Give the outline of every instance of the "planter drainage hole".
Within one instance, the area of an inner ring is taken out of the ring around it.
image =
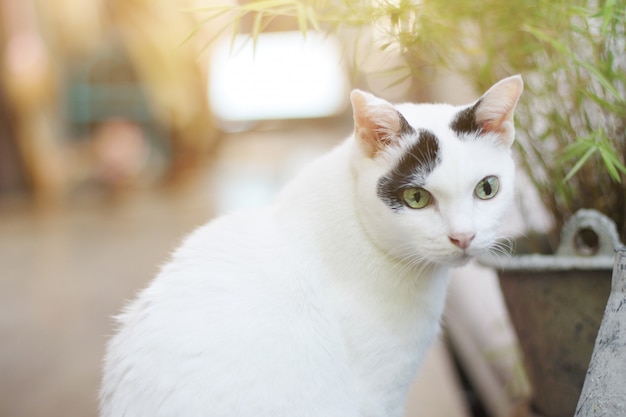
[[[574,246],[577,253],[581,255],[588,256],[595,255],[599,251],[600,247],[600,238],[596,232],[592,229],[588,227],[579,229],[574,237]]]

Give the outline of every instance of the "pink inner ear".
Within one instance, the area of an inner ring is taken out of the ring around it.
[[[476,111],[476,121],[483,129],[483,131],[501,133],[512,133],[514,112],[516,105],[523,90],[523,82],[520,76],[514,76],[502,80],[489,89],[483,96],[479,105]]]
[[[358,90],[354,90],[351,95],[354,116],[356,137],[360,142],[368,157],[373,157],[386,146],[390,144],[395,136],[399,133],[401,126],[399,114],[391,104],[370,94]]]

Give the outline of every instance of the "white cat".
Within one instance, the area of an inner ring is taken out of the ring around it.
[[[217,218],[190,235],[157,277],[119,317],[120,330],[110,343],[105,361],[101,403],[101,417],[401,417],[408,388],[424,355],[438,329],[448,281],[448,267],[466,263],[470,257],[489,251],[496,243],[498,224],[505,218],[513,196],[514,166],[509,150],[514,139],[513,112],[523,88],[521,76],[501,80],[476,102],[467,106],[402,104],[396,106],[357,89],[351,94],[356,132],[347,141],[309,166],[282,191],[271,206]]]

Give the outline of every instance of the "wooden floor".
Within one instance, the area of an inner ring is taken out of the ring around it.
[[[112,318],[139,289],[145,286],[181,239],[196,226],[202,224],[217,213],[244,205],[262,203],[304,162],[334,145],[349,133],[351,125],[332,121],[321,126],[317,122],[297,128],[275,126],[253,133],[230,134],[225,137],[217,159],[196,182],[176,191],[143,192],[114,203],[82,202],[63,209],[43,212],[21,207],[0,211],[0,417],[95,417],[97,413],[97,394],[100,377],[100,366],[106,342],[113,330]],[[436,416],[463,416],[447,358],[440,349],[426,367],[432,374],[423,378],[422,386],[431,392],[421,391],[413,400],[409,410],[421,410],[411,415]]]

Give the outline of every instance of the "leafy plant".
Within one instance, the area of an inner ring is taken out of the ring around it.
[[[626,0],[518,0],[511,2],[487,0],[257,0],[234,6],[209,6],[196,10],[204,15],[204,23],[223,15],[230,15],[229,24],[224,30],[232,29],[235,36],[243,19],[251,20],[250,36],[253,40],[278,16],[291,16],[305,37],[309,29],[340,33],[346,28],[376,31],[381,42],[373,47],[402,54],[408,63],[406,71],[410,76],[426,77],[423,67],[452,69],[463,73],[480,92],[504,76],[516,73],[524,74],[527,92],[519,105],[517,128],[518,132],[517,151],[521,163],[555,220],[555,234],[567,218],[580,208],[595,208],[612,218],[617,224],[622,240],[626,241],[626,39]]]

